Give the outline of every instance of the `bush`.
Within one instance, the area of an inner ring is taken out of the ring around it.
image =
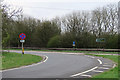
[[[68,33],[64,33],[66,34],[62,34],[60,40],[61,38],[61,42],[62,48],[72,48],[73,46],[72,45],[74,40],[76,44],[76,41],[73,35],[74,34]]]
[[[59,35],[52,37],[48,42],[47,47],[52,48],[57,48],[61,47],[61,43],[60,36]]]
[[[118,47],[118,35],[114,35],[116,36],[109,36],[106,41],[106,48],[113,49],[117,49]]]

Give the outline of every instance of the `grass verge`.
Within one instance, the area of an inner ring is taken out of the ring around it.
[[[118,71],[120,71],[120,68],[117,66],[120,64],[116,64],[118,65],[114,68],[99,74],[93,76],[92,78],[119,78],[118,75],[119,74]],[[120,57],[120,56],[116,55],[98,55],[90,54],[86,54],[89,55],[101,57],[107,58],[117,63],[118,63],[118,57]]]
[[[41,58],[43,57],[34,55],[29,54],[25,54],[22,56],[21,54],[17,53],[9,52],[11,53],[5,52],[3,52],[2,55],[2,70],[7,69],[14,68],[26,65],[28,65],[39,62],[43,59]]]

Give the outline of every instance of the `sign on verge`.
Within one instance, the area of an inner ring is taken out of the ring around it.
[[[19,36],[20,39],[23,40],[27,37],[26,36],[24,33],[21,33]]]
[[[98,38],[97,37],[96,42],[105,42],[105,38]]]

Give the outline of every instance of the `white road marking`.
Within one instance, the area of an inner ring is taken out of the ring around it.
[[[98,60],[101,65],[102,63],[103,62],[99,59],[96,59]]]
[[[89,75],[83,75],[85,74],[79,76],[91,77],[93,76]]]
[[[104,71],[94,70],[92,71],[95,72],[102,72]]]
[[[114,64],[113,67],[114,69],[116,66],[116,64]]]
[[[10,69],[4,70],[2,70],[2,72],[14,70],[19,69],[21,69],[34,66],[41,64],[47,61],[48,59],[48,57],[44,55],[42,55],[46,57],[44,61],[30,65],[26,66],[24,66],[17,68]]]
[[[42,62],[46,62],[48,60],[48,56],[43,55],[47,58]]]
[[[110,68],[102,67],[97,67],[100,69],[108,69]]]
[[[104,65],[102,66],[106,66],[110,67],[112,65]]]
[[[91,71],[99,67],[97,66],[93,68],[83,72],[72,75],[69,77],[74,77],[80,75]]]

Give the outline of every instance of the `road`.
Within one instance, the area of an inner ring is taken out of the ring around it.
[[[28,66],[14,69],[6,70],[3,71],[2,77],[5,78],[83,78],[92,77],[92,75],[100,73],[109,69],[115,67],[115,63],[110,60],[98,57],[94,57],[81,54],[62,54],[62,52],[60,53],[50,53],[50,52],[48,53],[36,51],[25,51],[25,54],[32,54],[41,56],[41,55],[46,57],[45,61],[37,64],[37,65]],[[21,51],[11,51],[14,52],[21,53]]]

